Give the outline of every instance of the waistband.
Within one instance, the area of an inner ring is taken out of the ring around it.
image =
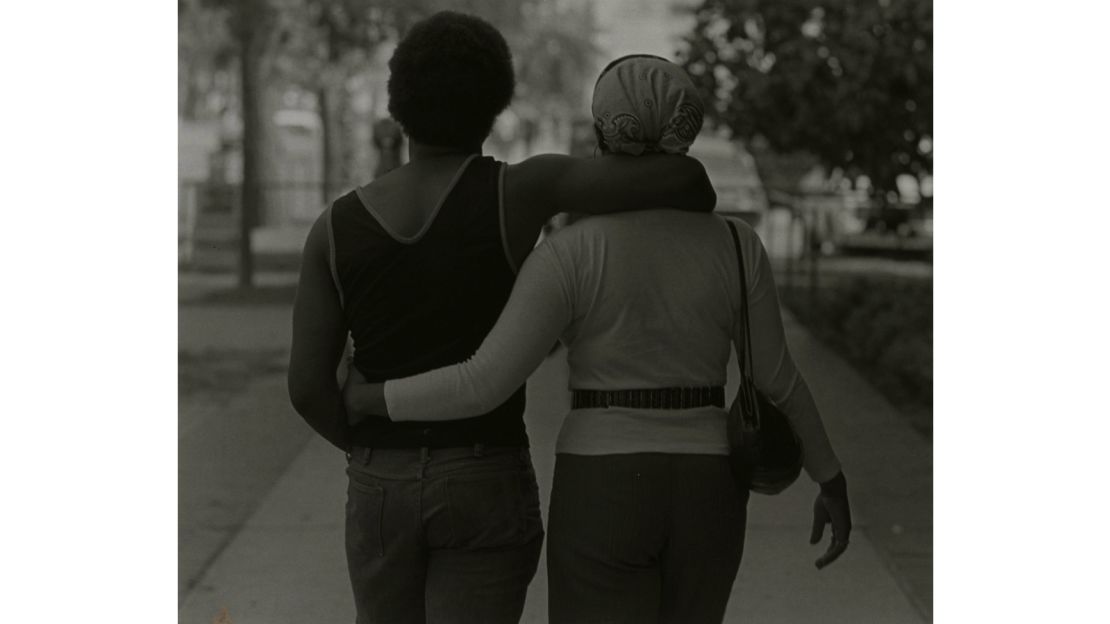
[[[348,459],[347,472],[352,478],[357,477],[402,481],[480,475],[504,471],[525,472],[533,470],[529,450],[525,447],[492,447],[480,445],[474,445],[469,447],[376,448],[356,447]]]
[[[530,450],[525,446],[489,446],[479,443],[473,445],[453,447],[417,447],[403,448],[381,447],[366,447],[354,446],[347,454],[348,461],[354,459],[362,463],[367,463],[371,457],[386,457],[396,460],[415,460],[424,462],[434,459],[450,459],[470,457],[479,457],[528,454]]]
[[[650,389],[610,390],[572,390],[572,409],[581,409],[619,407],[638,409],[686,409],[709,406],[725,407],[724,386],[704,386],[702,387],[681,387]]]

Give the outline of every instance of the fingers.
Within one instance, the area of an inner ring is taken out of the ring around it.
[[[825,554],[818,558],[815,563],[818,570],[822,569],[833,562],[844,553],[848,545],[847,541],[841,541],[834,538]]]
[[[824,512],[824,516],[832,527],[832,537],[830,545],[826,552],[815,561],[816,568],[820,570],[832,563],[842,555],[847,549],[852,526],[850,510],[847,499],[825,498],[819,497],[817,503]]]
[[[816,544],[820,542],[824,531],[824,525],[830,521],[829,514],[820,497],[815,500],[814,507],[814,516],[810,539],[810,544]]]

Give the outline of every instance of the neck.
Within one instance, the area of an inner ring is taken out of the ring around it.
[[[410,139],[408,148],[409,162],[413,161],[448,156],[466,156],[472,154],[482,154],[481,143],[473,146],[461,147],[437,146],[421,143]]]

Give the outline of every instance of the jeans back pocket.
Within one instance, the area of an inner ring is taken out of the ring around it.
[[[533,488],[529,486],[528,472],[515,470],[482,474],[451,477],[444,479],[452,526],[452,546],[456,548],[493,548],[519,545],[531,541],[538,534],[542,534],[542,521],[533,510],[538,508],[538,496]]]
[[[384,556],[384,549],[382,534],[382,526],[384,503],[384,487],[363,481],[348,471],[350,475],[346,511],[346,545],[348,553],[358,553],[368,557]]]

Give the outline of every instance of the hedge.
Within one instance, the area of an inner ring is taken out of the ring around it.
[[[808,289],[782,289],[781,299],[798,320],[819,339],[840,354],[854,366],[883,394],[910,418],[916,428],[931,435],[932,421],[932,279],[906,278],[872,275],[854,277],[823,276],[821,286],[811,293]]]

